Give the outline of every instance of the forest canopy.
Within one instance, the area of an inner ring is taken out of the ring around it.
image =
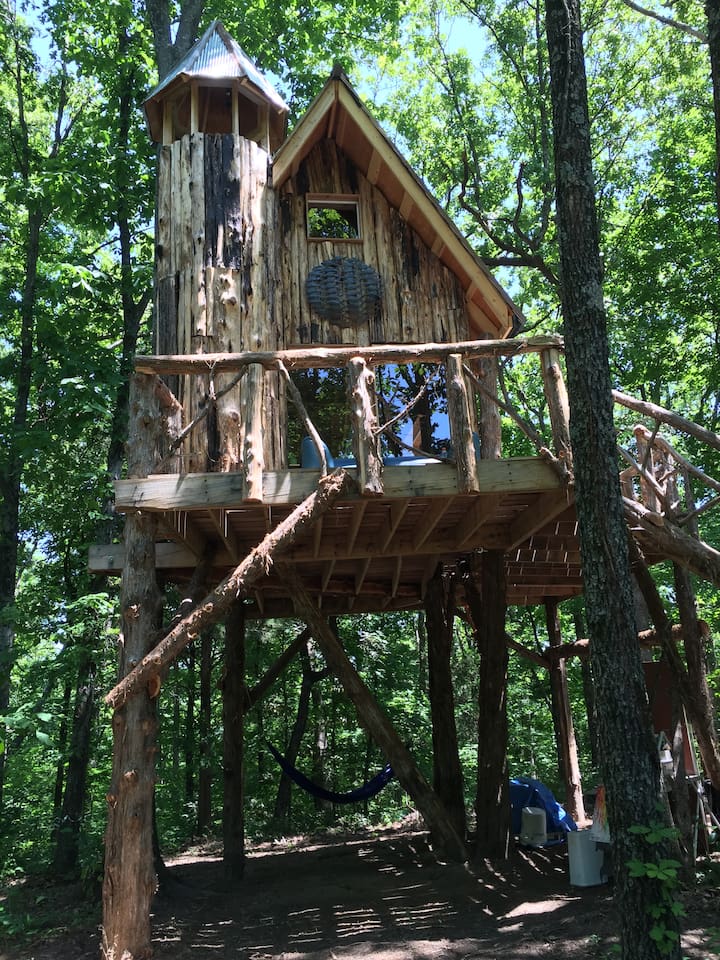
[[[116,681],[119,579],[88,574],[88,545],[119,539],[121,520],[112,511],[112,481],[122,476],[130,373],[135,353],[151,353],[156,148],[148,136],[141,102],[182,51],[216,15],[287,100],[295,123],[338,61],[380,122],[464,235],[522,307],[526,334],[562,332],[549,64],[543,6],[532,1],[376,0],[351,4],[251,3],[242,8],[194,0],[171,12],[161,3],[59,1],[3,5],[0,11],[0,434],[0,879],[50,867],[60,875],[96,878],[100,873],[113,736],[102,696]],[[583,20],[595,186],[613,386],[717,431],[720,421],[720,297],[716,135],[706,10],[693,1],[641,12],[633,3],[587,2]],[[333,809],[283,785],[266,743],[283,750],[296,738],[296,765],[338,792],[366,782],[385,762],[310,640],[245,719],[246,831],[256,838],[400,820],[410,809],[398,783],[351,811]],[[217,626],[188,647],[172,666],[161,696],[156,827],[164,851],[222,831],[222,628]],[[348,654],[428,777],[433,769],[425,614],[340,617],[336,627]],[[549,674],[537,663],[547,644],[544,609],[530,606],[508,611],[507,634],[536,658],[510,653],[508,686],[509,772],[540,779],[562,794]],[[459,747],[468,807],[472,806],[477,759],[478,654],[467,621],[454,619],[452,665]],[[590,672],[584,659],[568,660],[568,680],[584,785],[591,790],[599,781]],[[304,627],[300,621],[268,620],[247,625],[246,682],[250,691]],[[521,417],[544,433],[550,418],[540,379],[520,357],[503,365],[505,389],[522,401]],[[710,683],[717,701],[720,606],[714,586],[694,579],[698,615],[710,628],[705,652]],[[679,453],[711,478],[720,475],[719,453],[687,435],[671,438]],[[676,623],[677,580],[668,562],[651,570],[666,614]],[[587,637],[582,597],[561,606],[561,632],[565,641]],[[506,411],[502,416],[507,455],[531,453],[527,435]],[[703,540],[718,544],[718,514],[708,508],[700,520]],[[639,415],[616,407],[618,435],[629,438]],[[170,589],[164,599],[167,622],[181,598]],[[330,401],[325,429],[338,428]]]

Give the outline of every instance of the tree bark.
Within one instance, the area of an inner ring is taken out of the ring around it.
[[[425,607],[428,647],[429,693],[432,724],[433,766],[433,789],[444,806],[458,836],[465,837],[466,825],[463,778],[458,747],[451,660],[453,637],[454,609],[453,583],[445,581],[440,565],[435,574],[428,582],[425,598]]]
[[[42,211],[37,207],[30,207],[27,218],[27,237],[24,262],[25,276],[20,307],[20,355],[15,365],[16,377],[14,386],[15,400],[13,414],[11,443],[0,456],[0,716],[7,715],[10,702],[10,679],[14,634],[12,610],[15,598],[18,552],[20,495],[23,466],[23,459],[19,442],[27,424],[34,349],[36,293],[41,232],[44,220]],[[3,749],[0,753],[0,812],[3,806],[4,778],[6,753]]]
[[[145,10],[153,34],[155,57],[160,81],[168,74],[173,65],[187,53],[197,37],[197,33],[204,6],[204,0],[184,0],[180,5],[181,16],[173,43],[172,36],[172,25],[169,0],[145,0]]]
[[[665,856],[670,847],[648,849],[641,835],[629,832],[633,824],[648,827],[658,819],[659,762],[650,724],[646,692],[636,637],[625,526],[618,474],[598,229],[579,0],[546,0],[546,25],[550,63],[562,308],[565,328],[568,393],[572,412],[570,430],[575,469],[577,508],[593,673],[596,684],[602,772],[607,792],[609,823],[613,846],[616,898],[620,913],[621,955],[628,960],[648,960],[665,956],[680,960],[678,924],[668,907],[661,918],[669,935],[678,937],[665,954],[649,934],[655,922],[648,911],[663,904],[660,884],[647,876],[633,877],[627,864],[632,860],[647,861],[649,854]]]
[[[114,740],[112,781],[107,797],[109,813],[105,839],[106,857],[103,890],[103,957],[107,960],[139,960],[151,955],[150,905],[156,886],[152,852],[152,833],[157,721],[156,702],[146,690],[114,711],[112,722]],[[139,512],[127,517],[125,528],[126,567],[123,574],[121,593],[122,628],[118,673],[123,677],[145,656],[154,639],[162,614],[162,599],[155,577],[155,541],[157,533],[157,517]],[[154,464],[159,416],[151,378],[135,377],[132,384],[129,476],[146,476]]]
[[[466,858],[465,844],[456,832],[441,803],[419,770],[390,722],[358,674],[332,630],[305,590],[299,578],[291,567],[285,566],[283,573],[291,587],[298,613],[310,627],[332,671],[341,683],[346,694],[353,702],[360,718],[392,767],[397,779],[416,804],[428,827],[436,850],[441,857],[461,862]]]
[[[486,551],[473,560],[466,580],[465,589],[479,655],[477,778],[475,803],[476,821],[476,861],[507,859],[510,833],[510,805],[507,754],[508,731],[507,708],[507,693],[508,647],[505,641],[506,589],[504,556],[501,551]]]
[[[194,799],[194,785],[195,779],[194,775],[195,713],[195,679],[196,669],[194,644],[190,644],[188,648],[187,666],[184,672],[185,688],[185,710],[183,740],[184,770],[184,791],[186,803],[191,803]]]
[[[82,660],[79,666],[69,754],[65,779],[65,786],[58,826],[57,839],[53,861],[53,872],[60,877],[76,877],[79,870],[79,850],[80,830],[86,795],[87,776],[90,754],[92,721],[95,709],[97,691],[95,686],[96,664],[90,651],[84,648],[81,655]]]
[[[223,864],[225,879],[233,884],[242,878],[244,871],[244,811],[243,770],[244,748],[245,642],[245,620],[242,600],[237,600],[230,609],[225,624],[225,654],[223,692],[223,778],[224,793],[223,810]]]
[[[707,774],[714,786],[720,773],[720,756],[718,752],[718,745],[712,721],[708,724],[708,712],[712,718],[712,703],[708,711],[707,703],[690,680],[688,670],[683,662],[674,640],[672,628],[657,587],[644,561],[636,547],[631,542],[632,570],[645,600],[651,617],[654,623],[663,654],[672,673],[682,701],[694,729]],[[679,597],[679,602],[685,602]],[[689,613],[685,610],[686,618]]]
[[[197,820],[197,832],[199,836],[205,835],[210,829],[212,814],[211,797],[212,773],[211,724],[212,692],[212,668],[213,630],[203,631],[201,642],[200,699],[198,725],[199,729],[199,746]]]
[[[289,740],[284,752],[285,757],[289,763],[295,766],[304,734],[307,728],[311,698],[314,684],[318,682],[328,674],[328,670],[318,671],[313,671],[311,665],[306,642],[300,651],[302,667],[302,678],[296,714]],[[291,786],[292,782],[289,776],[283,771],[281,775],[276,798],[273,818],[279,824],[287,828],[290,810]]]
[[[716,0],[705,0],[705,10],[708,28],[707,35],[713,93],[713,103],[715,126],[715,184],[717,228],[720,233],[720,2]]]

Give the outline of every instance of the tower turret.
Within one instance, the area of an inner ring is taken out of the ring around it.
[[[150,95],[144,105],[152,138],[160,143],[157,190],[154,336],[155,347],[160,354],[198,354],[277,349],[279,345],[273,318],[275,246],[268,225],[275,222],[274,193],[267,185],[270,154],[283,140],[288,107],[218,21],[214,21],[199,41]],[[185,378],[171,385],[183,407],[183,422],[188,424],[204,413],[206,422],[194,432],[178,467],[181,472],[232,471],[249,464],[243,450],[248,432],[253,432],[257,452],[257,428],[248,426],[248,411],[264,406],[267,417],[261,445],[263,462],[255,466],[276,466],[285,456],[279,434],[277,376],[252,368],[242,382],[227,392],[228,376]]]

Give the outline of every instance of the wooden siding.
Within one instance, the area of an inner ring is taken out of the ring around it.
[[[314,146],[297,171],[281,188],[279,200],[279,260],[277,316],[285,346],[303,343],[345,343],[352,344],[441,342],[462,340],[470,336],[465,298],[460,282],[385,197],[330,140],[323,140]],[[383,295],[379,316],[351,327],[340,328],[319,316],[309,305],[305,290],[305,282],[310,271],[319,264],[335,257],[358,258],[376,270],[381,279]],[[349,241],[307,239],[306,232],[306,198],[308,194],[358,196],[361,239]]]
[[[268,153],[253,142],[239,136],[190,134],[160,149],[156,248],[155,338],[158,352],[197,355],[253,350],[276,350],[281,344],[278,325],[274,321],[276,278],[276,244],[270,243],[268,225],[275,221],[274,196],[267,186]],[[195,431],[193,447],[185,453],[184,471],[234,471],[242,468],[248,383],[247,377],[213,404],[205,429]],[[275,372],[263,377],[263,402],[267,412],[263,459],[272,468],[284,464],[284,398]],[[205,377],[184,378],[170,384],[183,406],[185,424],[189,423],[209,405],[211,395],[221,395],[233,378],[209,369]]]

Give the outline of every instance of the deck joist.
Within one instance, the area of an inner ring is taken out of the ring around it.
[[[544,597],[568,598],[583,591],[574,505],[554,470],[542,459],[530,457],[478,462],[479,493],[459,493],[456,471],[448,463],[385,467],[382,497],[363,497],[351,491],[283,556],[298,568],[304,583],[328,614],[413,609],[422,605],[426,583],[439,563],[457,565],[465,555],[480,549],[502,549],[507,556],[508,603],[518,605],[541,602]],[[162,578],[181,581],[189,576],[207,550],[218,579],[234,566],[317,486],[319,471],[296,468],[264,474],[262,502],[248,502],[242,474],[157,475],[141,480],[119,480],[115,486],[117,512],[152,511],[158,515],[160,539],[156,546],[156,567]],[[272,571],[249,599],[249,615],[263,617],[293,615],[292,600],[282,580]],[[101,545],[91,548],[91,570],[112,574],[123,570],[123,545]]]

